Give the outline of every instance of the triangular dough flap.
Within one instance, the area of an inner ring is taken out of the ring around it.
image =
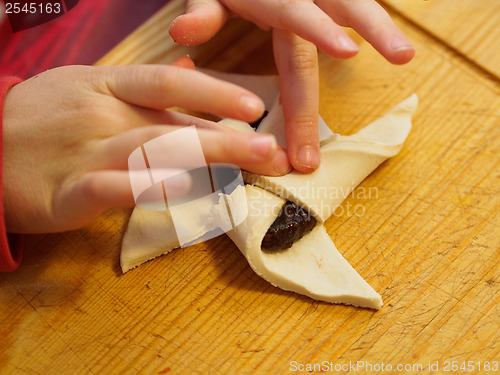
[[[120,258],[120,262],[121,268],[124,273],[133,268],[147,261],[169,252],[175,248],[179,247],[176,231],[169,211],[161,211],[147,210],[135,207],[131,216],[122,243]]]
[[[238,198],[235,202],[242,202],[248,206],[248,216],[244,222],[227,234],[241,251],[255,272],[275,286],[320,300],[332,303],[342,303],[357,306],[378,309],[382,306],[381,296],[366,282],[342,256],[338,251],[323,226],[319,224],[308,234],[298,241],[289,249],[272,253],[262,252],[261,247],[262,240],[267,230],[278,214],[285,201],[281,198],[269,192],[254,186],[246,185],[246,203]],[[244,211],[245,207],[238,210]]]
[[[401,149],[411,129],[411,117],[416,108],[418,101],[416,94],[412,96],[397,106],[386,115],[351,136],[332,136],[331,141],[321,146],[321,163],[318,169],[312,173],[307,175],[294,171],[284,176],[276,177],[262,176],[247,172],[243,173],[245,181],[270,191],[305,208],[320,221],[326,221],[354,188],[385,160],[397,154]]]

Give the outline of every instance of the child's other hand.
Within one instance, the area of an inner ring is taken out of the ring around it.
[[[251,122],[257,119],[263,111],[263,103],[253,94],[239,87],[207,76],[194,70],[173,66],[149,66],[94,67],[72,66],[50,70],[14,86],[7,94],[4,107],[3,130],[3,195],[6,226],[9,232],[28,233],[63,231],[84,226],[108,208],[135,205],[128,170],[128,156],[138,147],[150,140],[186,125],[196,125],[207,162],[231,163],[253,172],[271,175],[286,173],[290,167],[284,150],[277,146],[273,138],[255,134],[244,134],[222,129],[214,123],[164,109],[175,106]]]
[[[382,7],[374,0],[188,0],[186,14],[180,16],[173,21],[170,27],[170,33],[174,40],[184,45],[196,45],[209,40],[220,30],[229,16],[233,13],[253,22],[263,29],[273,29],[274,54],[281,79],[284,114],[287,125],[288,156],[293,167],[302,172],[310,172],[319,165],[319,148],[317,124],[318,112],[318,65],[315,46],[334,57],[347,58],[354,56],[358,51],[358,47],[341,27],[351,27],[376,48],[391,63],[402,64],[411,60],[415,52],[413,48]]]
[[[339,58],[347,58],[356,54],[358,48],[342,27],[349,27],[355,30],[393,64],[402,64],[408,62],[414,56],[414,49],[393,22],[385,10],[374,0],[219,0],[187,0],[186,14],[180,16],[173,21],[170,28],[171,35],[177,42],[188,45],[196,45],[207,41],[213,37],[225,23],[231,12],[254,23],[264,29],[272,29],[285,30],[313,43],[327,54]]]

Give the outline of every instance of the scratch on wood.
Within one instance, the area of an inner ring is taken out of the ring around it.
[[[257,353],[261,352],[265,350],[266,349],[262,348],[260,349],[246,350],[242,351],[242,354],[251,353]]]
[[[493,286],[498,283],[497,282],[497,281],[492,278],[491,278],[487,280],[486,281],[485,283],[489,286]]]

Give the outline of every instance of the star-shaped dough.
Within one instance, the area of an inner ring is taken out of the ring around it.
[[[243,254],[254,271],[275,286],[323,301],[379,309],[382,305],[382,298],[354,269],[340,254],[325,229],[323,224],[358,184],[383,162],[399,152],[411,129],[411,118],[418,104],[418,97],[414,94],[397,106],[386,115],[350,136],[335,135],[320,118],[321,152],[321,166],[311,174],[303,174],[293,171],[287,175],[279,177],[267,177],[244,172],[245,187],[239,186],[232,194],[224,196],[224,203],[230,202],[234,215],[239,210],[248,214],[242,223],[227,233]],[[150,211],[135,207],[122,243],[121,264],[123,273],[150,259],[169,252],[179,246],[171,216],[168,211]],[[299,240],[289,249],[272,253],[261,251],[262,238],[287,200],[309,211],[318,222],[315,228]],[[259,78],[255,76],[223,75],[223,77],[248,87],[259,94],[259,87],[264,89],[269,113],[256,131],[273,133],[281,145],[286,146],[283,135],[284,123],[276,79],[271,77]],[[229,120],[220,122],[240,131],[254,131],[248,124]],[[211,220],[226,225],[227,216],[218,214],[218,207],[223,207],[221,196],[221,203],[213,208]],[[272,89],[276,100],[270,101]]]

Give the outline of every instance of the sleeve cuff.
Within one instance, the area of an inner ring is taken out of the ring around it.
[[[22,81],[20,78],[14,77],[1,77],[0,80],[0,272],[11,271],[15,270],[20,264],[22,257],[22,235],[14,234],[8,234],[5,226],[3,206],[2,185],[3,151],[3,107],[6,95],[9,89]]]

